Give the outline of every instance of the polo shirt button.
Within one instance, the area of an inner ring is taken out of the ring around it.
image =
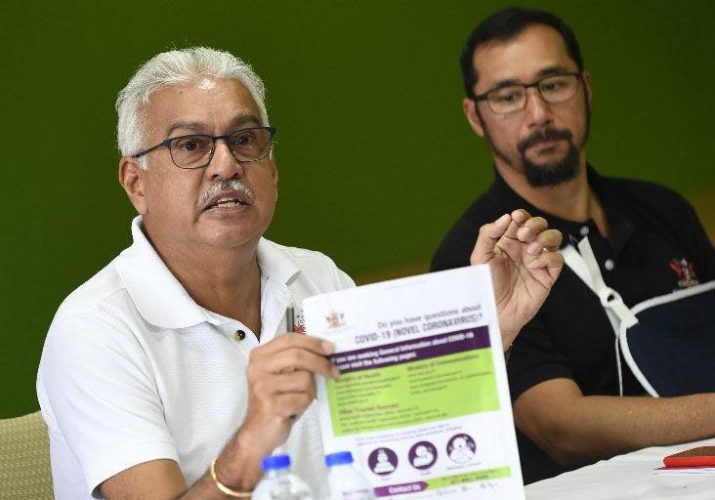
[[[604,266],[606,270],[611,271],[613,270],[615,266],[613,261],[612,259],[608,259],[604,262]]]
[[[586,236],[588,235],[590,230],[588,226],[583,226],[580,228],[580,232],[581,236]]]
[[[245,331],[240,329],[234,333],[234,340],[238,342],[239,342],[245,339],[246,335]]]

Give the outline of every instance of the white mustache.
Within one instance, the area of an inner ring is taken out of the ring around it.
[[[237,179],[230,180],[225,180],[211,184],[201,196],[200,199],[199,206],[202,207],[212,198],[223,191],[231,190],[243,193],[249,200],[252,204],[255,198],[254,193],[251,188],[250,188]]]

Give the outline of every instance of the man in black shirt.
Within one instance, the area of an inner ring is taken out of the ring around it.
[[[561,20],[546,12],[510,8],[490,16],[470,35],[461,59],[467,97],[463,101],[464,112],[473,130],[491,146],[496,178],[489,190],[477,199],[449,232],[432,260],[433,271],[468,265],[477,227],[519,207],[548,220],[549,226],[562,231],[565,244],[576,243],[587,234],[605,283],[619,292],[627,306],[685,287],[715,279],[715,252],[689,203],[670,190],[650,183],[600,177],[587,162],[585,147],[588,134],[591,94],[590,75],[585,71],[575,34]],[[688,441],[715,435],[715,393],[656,399],[642,396],[646,393],[626,366],[619,382],[614,331],[597,295],[570,269],[565,269],[538,315],[524,328],[514,343],[508,367],[524,477],[527,483],[549,477],[583,464],[638,448]],[[620,384],[625,397],[618,397]]]

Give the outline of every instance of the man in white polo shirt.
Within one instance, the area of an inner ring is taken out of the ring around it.
[[[278,171],[272,156],[273,128],[268,125],[262,82],[247,64],[228,53],[202,48],[160,53],[140,68],[118,97],[119,180],[139,215],[132,223],[133,244],[62,303],[48,333],[38,375],[38,397],[50,434],[55,495],[58,499],[107,498],[213,498],[248,497],[260,477],[259,460],[282,444],[293,457],[298,474],[310,482],[322,498],[322,446],[316,413],[313,374],[337,378],[337,370],[326,358],[333,346],[305,335],[279,335],[286,330],[286,310],[311,295],[354,286],[352,280],[321,253],[281,246],[261,237],[271,223],[277,196]],[[563,264],[558,252],[560,233],[547,229],[545,221],[519,210],[483,227],[472,261],[491,264],[505,346],[542,304]]]

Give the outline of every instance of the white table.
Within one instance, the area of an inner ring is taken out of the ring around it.
[[[654,500],[680,498],[703,500],[715,500],[715,474],[707,475],[656,475],[653,470],[663,465],[663,457],[698,446],[715,445],[715,438],[706,440],[663,447],[653,447],[640,450],[623,455],[550,478],[526,486],[526,500],[626,500],[641,499]]]

